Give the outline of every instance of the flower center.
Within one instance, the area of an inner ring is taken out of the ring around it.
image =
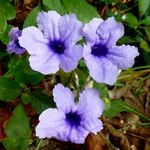
[[[99,44],[94,44],[96,45],[92,46],[91,50],[92,49],[91,55],[92,54],[99,57],[102,56],[103,56],[107,55],[108,51],[107,47],[105,45]]]
[[[56,41],[51,41],[49,44],[50,48],[56,53],[59,54],[63,54],[65,49],[66,49],[64,43],[58,40],[54,40]]]
[[[66,120],[69,125],[74,126],[76,127],[80,125],[81,120],[81,116],[76,112],[70,112],[66,114]]]

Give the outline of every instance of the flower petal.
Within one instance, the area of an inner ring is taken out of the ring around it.
[[[74,44],[73,45],[77,43],[82,37],[82,29],[83,25],[82,22],[77,19],[76,15],[72,14],[68,15],[65,15],[60,18],[59,23],[59,27],[60,37],[61,41],[65,42],[66,45],[70,45]]]
[[[89,23],[85,24],[85,25],[82,31],[83,31],[83,35],[84,35],[88,43],[89,42],[94,42],[95,43],[99,38],[96,32],[98,28],[103,21],[104,20],[97,18],[92,19]]]
[[[85,139],[89,133],[88,131],[87,131],[83,128],[79,126],[78,128],[74,127],[72,127],[72,128],[69,135],[68,136],[68,140],[73,142],[74,143],[79,144],[83,144],[85,141]]]
[[[77,67],[78,63],[78,61],[82,58],[83,48],[81,45],[74,45],[74,46],[67,49],[64,54],[60,56],[60,68],[66,72],[69,72],[73,70]]]
[[[116,65],[114,65],[111,61],[104,57],[100,57],[94,56],[91,54],[84,54],[84,56],[85,62],[89,70],[89,73],[92,78],[96,81],[100,83],[105,83],[111,85],[112,85],[116,82],[118,74],[118,69]],[[84,46],[85,50],[86,48],[91,49],[87,47],[89,46]]]
[[[103,40],[107,41],[107,44],[110,45],[115,45],[118,39],[120,39],[124,34],[124,27],[122,23],[118,23],[114,18],[115,17],[111,17],[101,23],[98,29],[97,28],[97,33],[99,36],[100,40],[102,40],[103,42]]]
[[[121,46],[116,46],[112,48],[109,49],[109,53],[107,54],[107,58],[112,61],[115,65],[117,65],[119,69],[125,69],[129,68],[133,66],[135,57],[139,55],[138,50],[136,47],[128,45],[123,45]]]
[[[9,36],[11,40],[16,40],[21,34],[21,29],[20,31],[18,27],[15,27],[11,29],[9,33]]]
[[[97,134],[97,132],[101,131],[103,128],[103,124],[100,119],[96,118],[87,118],[89,119],[85,119],[82,123],[82,127],[84,128],[91,133]]]
[[[60,130],[65,126],[65,114],[61,111],[56,109],[52,109],[50,108],[48,109],[47,109],[43,112],[42,113],[39,118],[39,122],[40,121],[36,128],[36,136],[38,136],[40,138],[51,137],[55,137]]]
[[[82,115],[82,119],[91,118],[97,118],[101,116],[104,109],[104,105],[103,101],[99,98],[99,92],[97,90],[93,89],[85,89],[80,95],[78,105],[77,103],[78,110],[77,108],[78,113]]]
[[[49,49],[47,43],[48,43],[47,39],[44,38],[42,33],[38,28],[34,27],[30,27],[23,29],[22,34],[23,35],[19,37],[19,44],[27,50],[30,55],[41,55],[41,54],[43,55],[49,52]]]
[[[72,109],[75,104],[74,103],[74,96],[72,92],[71,92],[69,88],[65,88],[62,84],[59,84],[55,85],[55,86],[53,90],[54,101],[56,102],[57,108],[62,110],[66,112],[67,113]]]
[[[56,73],[59,69],[59,59],[57,55],[53,54],[51,54],[50,52],[44,55],[36,55],[30,56],[29,61],[30,61],[30,65],[32,69],[46,75],[47,74]]]
[[[52,41],[58,39],[59,39],[60,35],[59,34],[58,22],[61,16],[55,11],[48,11],[47,13],[45,12],[40,12],[38,15],[37,20],[38,28],[42,29],[40,30],[43,31],[44,35],[44,37],[45,37],[51,40]]]

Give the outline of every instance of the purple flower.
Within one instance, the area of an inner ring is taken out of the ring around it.
[[[20,45],[18,39],[19,36],[21,36],[21,32],[23,32],[17,28],[19,27],[14,27],[14,29],[13,27],[9,33],[10,41],[7,46],[7,52],[10,53],[16,53],[17,55],[25,53],[27,51],[22,47]]]
[[[83,56],[86,64],[89,70],[89,72],[91,76],[95,80],[100,83],[107,83],[105,84],[113,85],[117,79],[119,69],[124,70],[133,66],[134,62],[134,58],[139,55],[138,50],[136,47],[128,45],[117,46],[116,44],[117,40],[123,36],[124,34],[124,28],[122,24],[123,23],[117,23],[114,19],[113,17],[106,19],[105,21],[101,19],[95,18],[92,20],[87,24],[85,26],[83,29],[83,33],[86,39],[86,45],[84,45]]]
[[[82,38],[82,30],[83,24],[78,20],[74,14],[67,15],[61,16],[56,12],[54,11],[49,11],[48,13],[44,12],[40,12],[37,18],[37,22],[38,28],[34,27],[29,27],[23,30],[22,35],[19,39],[19,41],[22,47],[26,48],[30,55],[31,55],[29,59],[31,68],[36,71],[38,71],[44,74],[56,73],[59,69],[60,68],[66,72],[70,72],[76,68],[79,60],[82,56],[83,48],[79,44],[75,44]]]
[[[103,101],[99,98],[99,94],[97,90],[91,89],[85,89],[80,95],[78,104],[74,104],[74,97],[71,91],[67,88],[66,88],[61,84],[57,84],[54,89],[53,92],[54,100],[56,103],[58,109],[54,109],[50,108],[46,110],[40,115],[39,120],[40,121],[36,128],[36,134],[39,138],[43,138],[47,137],[49,138],[53,137],[60,140],[65,141],[71,141],[75,143],[84,143],[84,141],[88,134],[91,132],[96,134],[98,131],[102,130],[103,126],[102,122],[98,119],[101,116],[104,109],[104,105]]]

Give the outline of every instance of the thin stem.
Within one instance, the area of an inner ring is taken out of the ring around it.
[[[37,146],[35,150],[39,150],[39,148],[40,148],[42,143],[42,139],[41,139],[37,141],[39,142],[38,143]]]

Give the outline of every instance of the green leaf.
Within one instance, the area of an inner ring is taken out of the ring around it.
[[[110,104],[110,105],[109,109],[108,109],[104,111],[104,115],[108,116],[109,117],[113,117],[117,116],[120,112],[130,112],[135,114],[142,118],[142,119],[150,121],[150,118],[148,118],[139,112],[135,109],[131,107],[127,104],[124,102],[120,100],[112,100]]]
[[[44,77],[45,76],[40,73],[32,70],[29,65],[28,57],[20,57],[18,60],[18,56],[16,59],[16,56],[13,60],[12,58],[11,61],[9,65],[10,67],[10,71],[13,76],[15,79],[17,81],[21,83],[24,83],[33,85],[37,85],[39,82],[43,80]]]
[[[90,5],[84,0],[61,0],[64,6],[68,13],[73,13],[77,14],[77,15],[81,21],[84,21],[82,22],[86,23],[93,19],[94,18],[98,17],[98,18],[100,17],[96,9]]]
[[[139,13],[141,17],[142,16],[146,13],[150,6],[150,0],[138,0]]]
[[[37,90],[33,92],[32,91],[31,100],[31,104],[32,106],[39,114],[46,109],[51,107],[55,107],[55,104],[51,97],[46,94],[39,89]]]
[[[7,136],[6,140],[3,141],[3,143],[4,147],[8,150],[27,150],[28,144],[29,144],[29,140],[31,133],[29,122],[29,121],[22,105],[18,105],[13,112],[13,116],[12,117],[9,121],[6,127],[5,132]]]
[[[125,17],[125,19],[123,19],[123,22],[127,23],[130,27],[135,28],[138,26],[138,21],[136,17],[131,13],[127,13]]]
[[[11,26],[7,25],[7,27],[5,31],[5,33],[4,31],[2,35],[1,36],[1,40],[6,46],[8,44],[9,40],[9,36],[8,35],[11,28]]]
[[[148,43],[144,40],[140,43],[140,48],[144,49],[146,52],[150,52],[150,47]]]
[[[23,27],[26,28],[24,27],[35,26],[36,24],[36,19],[38,14],[41,10],[41,8],[39,4],[37,7],[35,7],[27,17],[24,23]]]
[[[0,37],[2,33],[3,34],[7,28],[7,24],[6,20],[11,19],[15,17],[15,8],[10,4],[9,0],[1,0],[0,5]]]
[[[1,77],[0,80],[0,99],[4,101],[9,101],[15,99],[18,95],[19,97],[19,95],[21,91],[21,89],[17,82],[13,80],[11,80],[5,77]]]
[[[150,52],[142,51],[142,55],[144,60],[146,64],[146,65],[150,65]]]
[[[117,41],[117,43],[121,44],[125,44],[134,43],[136,42],[136,40],[129,36],[123,36],[122,38]]]
[[[143,24],[149,26],[150,24],[150,16],[146,16],[141,22],[141,24]]]
[[[61,0],[43,0],[43,4],[45,7],[45,9],[46,11],[50,10],[54,10],[61,14],[62,16],[65,12],[66,14],[66,11],[64,7],[61,2]]]
[[[149,41],[150,41],[150,27],[145,27],[144,29]]]
[[[85,83],[87,79],[88,75],[88,71],[87,68],[83,67],[78,68],[80,67],[78,67],[75,72],[76,72],[77,76],[78,74],[79,81],[79,85],[82,89],[82,87]]]
[[[108,92],[108,88],[105,84],[99,83],[98,83],[94,81],[93,87],[99,91],[100,93],[100,97],[102,98],[109,97]]]
[[[95,17],[100,17],[95,8],[90,5],[84,0],[68,0],[70,1],[66,0],[43,0],[43,4],[46,8],[46,10],[54,10],[60,13],[60,14],[69,13],[74,13],[78,15],[76,16],[80,17],[78,18],[84,22],[88,22]]]

